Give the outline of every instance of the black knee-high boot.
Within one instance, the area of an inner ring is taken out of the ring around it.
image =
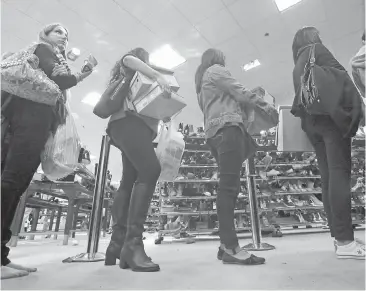
[[[112,233],[111,240],[106,251],[105,265],[116,265],[116,259],[119,259],[122,248],[125,240],[127,229],[127,222],[131,196],[131,191],[129,191],[119,188],[117,195],[115,198],[112,208],[112,216],[113,224],[112,228],[113,232]]]
[[[146,255],[142,238],[142,236],[144,229],[144,225],[152,197],[155,189],[155,185],[150,185],[143,183],[135,183],[132,193],[128,217],[127,230],[125,241],[120,256],[120,267],[124,269],[130,267],[133,271],[140,272],[152,272],[159,271],[160,269],[159,265],[152,262],[150,258]]]

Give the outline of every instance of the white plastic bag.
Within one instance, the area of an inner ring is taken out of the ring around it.
[[[65,124],[59,126],[54,136],[51,134],[41,155],[42,170],[47,177],[51,179],[58,179],[63,178],[74,172],[75,169],[78,164],[78,160],[81,147],[80,138],[79,138],[74,120],[68,104],[66,104],[68,113]]]
[[[173,122],[170,122],[169,128],[164,124],[162,129],[160,133],[160,137],[156,151],[157,156],[161,165],[161,173],[158,181],[173,181],[177,176],[181,165],[181,161],[185,147],[185,143],[182,135],[175,127]]]

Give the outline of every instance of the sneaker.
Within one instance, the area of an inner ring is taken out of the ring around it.
[[[286,195],[288,196],[285,196],[283,202],[287,205],[285,206],[291,207],[295,207],[295,204],[294,204],[290,195]]]
[[[355,240],[351,243],[347,245],[341,246],[340,247],[337,243],[336,250],[337,258],[340,259],[352,259],[365,260],[365,245]]]
[[[356,237],[354,241],[362,245],[365,245],[365,242],[360,239],[357,238]],[[334,245],[335,251],[337,251],[338,243],[337,245],[337,240],[334,240]],[[329,229],[329,226],[328,227]]]

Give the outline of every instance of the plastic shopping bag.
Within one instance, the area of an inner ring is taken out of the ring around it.
[[[74,172],[75,169],[78,164],[78,160],[81,147],[80,139],[78,135],[75,123],[68,105],[66,105],[68,113],[65,124],[59,126],[54,136],[52,134],[46,143],[44,150],[41,155],[42,170],[47,177],[51,179],[58,179],[63,178]]]
[[[161,165],[161,173],[158,181],[173,181],[177,176],[181,165],[181,161],[185,147],[185,143],[183,137],[181,133],[177,131],[172,121],[167,129],[166,124],[164,124],[160,134],[158,145],[156,151],[157,156]]]

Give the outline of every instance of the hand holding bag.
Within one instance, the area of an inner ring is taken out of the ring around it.
[[[49,105],[54,106],[59,99],[62,98],[62,93],[57,84],[47,77],[47,76],[42,69],[38,68],[39,63],[39,59],[34,53],[39,44],[34,44],[12,55],[1,62],[1,89],[13,95],[39,103],[43,103]]]

